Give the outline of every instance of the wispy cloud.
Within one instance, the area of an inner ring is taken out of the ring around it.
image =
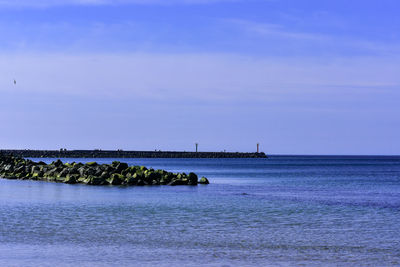
[[[224,19],[223,21],[226,23],[234,26],[245,32],[251,33],[259,37],[284,40],[302,43],[307,43],[311,46],[317,47],[322,45],[326,48],[334,48],[329,50],[333,50],[346,51],[346,48],[350,48],[355,54],[359,53],[363,53],[367,51],[384,55],[392,55],[397,56],[400,52],[400,43],[396,42],[381,42],[378,40],[369,40],[354,36],[350,36],[331,33],[332,34],[324,34],[311,31],[305,31],[289,28],[285,25],[270,23],[262,23],[248,20],[236,19]],[[310,51],[314,51],[311,48]]]
[[[278,24],[260,23],[252,21],[237,19],[226,19],[225,21],[241,28],[244,30],[255,33],[260,35],[292,39],[305,40],[322,41],[326,41],[330,39],[330,36],[308,32],[293,31],[287,29],[283,26]]]

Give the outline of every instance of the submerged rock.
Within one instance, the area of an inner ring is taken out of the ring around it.
[[[169,185],[173,186],[180,185],[186,185],[209,184],[208,178],[202,177],[198,182],[198,176],[192,172],[187,175],[186,173],[173,173],[162,170],[149,169],[144,166],[128,166],[128,164],[115,161],[111,164],[98,164],[97,162],[79,163],[63,163],[60,159],[48,164],[41,161],[37,163],[30,160],[8,156],[0,155],[0,177],[11,179],[24,179],[48,181],[70,184],[74,184],[81,183],[91,185],[121,185],[130,186],[161,185]]]

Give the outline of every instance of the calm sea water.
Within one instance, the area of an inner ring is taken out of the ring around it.
[[[276,157],[268,159],[128,159],[124,162],[175,171],[195,172],[208,177],[212,184],[198,187],[97,187],[82,185],[70,185],[32,181],[0,180],[0,266],[223,266],[312,265],[385,266],[400,265],[400,157]],[[114,159],[97,159],[98,162],[109,163]],[[66,161],[93,161],[86,159],[66,159]]]

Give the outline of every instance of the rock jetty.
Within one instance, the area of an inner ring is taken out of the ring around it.
[[[61,149],[59,150],[0,150],[0,153],[13,156],[27,158],[267,158],[266,154],[262,152],[258,153],[225,152],[196,152],[162,151],[135,151],[113,150],[71,150]]]
[[[156,185],[169,185],[173,186],[180,185],[186,185],[209,184],[208,178],[202,177],[198,182],[198,176],[194,173],[173,173],[162,170],[149,169],[143,166],[128,166],[128,164],[116,161],[111,164],[99,164],[95,162],[84,163],[64,163],[60,160],[53,161],[50,165],[41,161],[35,162],[31,160],[18,157],[2,155],[0,153],[0,177],[8,179],[36,180],[45,181],[57,182],[69,184],[75,184],[79,183],[91,185],[118,185],[133,186]]]

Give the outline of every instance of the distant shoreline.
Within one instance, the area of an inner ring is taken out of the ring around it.
[[[0,153],[27,158],[267,158],[266,154],[262,152],[258,153],[232,152],[196,152],[174,151],[135,151],[113,150],[30,150],[0,150]]]

